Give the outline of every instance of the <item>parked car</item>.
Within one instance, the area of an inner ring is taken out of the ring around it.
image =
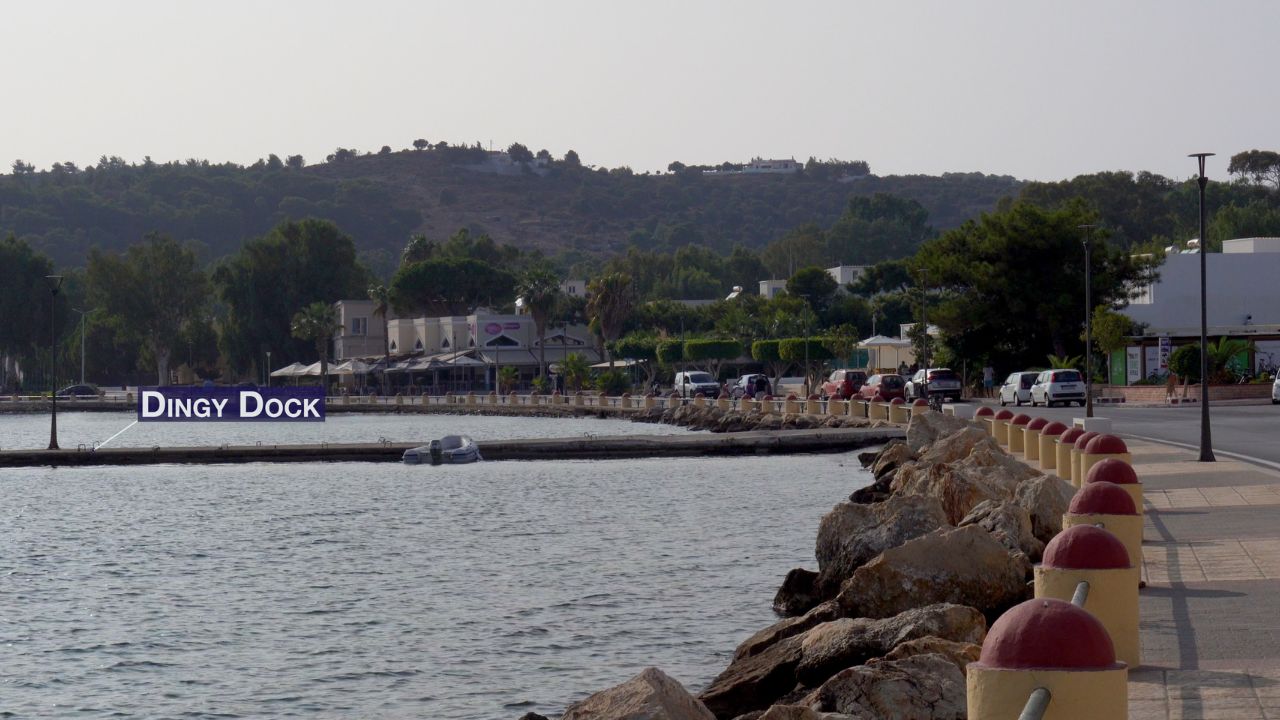
[[[927,376],[928,393],[942,395],[957,403],[962,397],[962,381],[956,373],[948,368],[931,368],[918,370],[913,377],[906,384],[905,391],[907,400],[925,398],[926,372]]]
[[[1009,374],[999,391],[999,400],[1001,407],[1011,403],[1018,406],[1031,402],[1030,391],[1040,373],[1033,371],[1022,371]]]
[[[758,379],[763,377],[767,385],[771,386],[767,376],[759,373],[743,374],[730,386],[730,391],[733,398],[738,399],[745,396],[754,397],[756,393],[756,386]],[[766,390],[766,395],[771,391]]]
[[[692,371],[688,372],[676,372],[674,379],[673,386],[680,396],[686,398],[691,398],[701,393],[708,398],[715,398],[719,396],[720,385],[710,373],[699,371]]]
[[[821,394],[824,399],[830,398],[847,399],[852,398],[866,381],[867,377],[865,372],[858,370],[839,369],[832,372],[826,381],[821,385]]]
[[[885,373],[872,375],[858,391],[857,396],[865,400],[871,400],[878,393],[887,401],[896,397],[905,399],[905,380],[901,375]]]
[[[101,394],[97,386],[90,384],[76,384],[65,387],[57,392],[57,397],[86,398],[98,398]]]
[[[1047,370],[1040,373],[1030,391],[1032,407],[1042,403],[1047,407],[1051,407],[1060,402],[1067,406],[1073,401],[1079,403],[1082,407],[1086,404],[1085,397],[1085,382],[1082,374],[1076,370]]]

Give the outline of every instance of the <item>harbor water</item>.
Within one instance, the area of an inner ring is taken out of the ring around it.
[[[456,467],[409,467],[390,463],[0,469],[0,643],[0,714],[9,717],[361,717],[513,720],[529,710],[555,716],[568,702],[627,679],[649,665],[659,666],[696,692],[725,666],[736,643],[774,620],[769,601],[788,568],[812,566],[816,523],[833,504],[869,480],[852,454],[713,458],[483,463]],[[403,440],[462,431],[481,438],[686,431],[616,421],[450,416],[342,416],[320,425],[138,425],[111,445],[289,442]],[[65,438],[100,440],[128,423],[128,416],[69,414],[58,419]],[[8,447],[47,441],[47,416],[0,417],[0,437]]]

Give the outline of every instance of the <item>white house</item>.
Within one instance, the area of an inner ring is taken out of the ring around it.
[[[842,288],[846,285],[857,281],[867,269],[867,266],[840,265],[835,267],[829,268],[826,271],[836,282]]]
[[[759,294],[767,300],[771,300],[786,289],[786,280],[780,280],[772,279],[770,280],[763,280],[759,281]]]
[[[785,174],[799,172],[805,163],[797,161],[793,158],[789,159],[765,159],[757,157],[753,159],[743,167],[743,173],[780,173]]]
[[[385,327],[382,317],[373,314],[375,303],[370,299],[339,300],[334,305],[341,327],[334,335],[334,360],[339,361],[352,358],[381,355],[384,350]],[[387,320],[393,320],[397,316],[389,310]]]

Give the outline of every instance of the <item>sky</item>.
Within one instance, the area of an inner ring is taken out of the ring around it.
[[[774,158],[866,160],[877,175],[976,171],[1049,181],[1105,170],[1147,170],[1180,179],[1195,174],[1191,152],[1215,152],[1207,172],[1224,178],[1230,155],[1248,149],[1280,149],[1280,92],[1275,92],[1280,1],[931,0],[722,2],[648,0],[395,2],[241,1],[204,2],[6,0],[0,24],[0,173],[18,158],[44,169],[57,160],[91,164],[104,155],[159,162],[192,158],[249,163],[273,153],[320,161],[338,146],[367,151],[407,148],[416,137],[505,147],[517,141],[559,156],[573,148],[586,164],[657,172],[676,159],[687,164]]]

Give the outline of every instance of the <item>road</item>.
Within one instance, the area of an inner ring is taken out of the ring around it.
[[[1272,469],[1280,469],[1280,443],[1276,440],[1280,427],[1280,405],[1210,405],[1212,444],[1215,454],[1233,453],[1275,464]],[[1199,447],[1201,409],[1197,406],[1146,407],[1126,407],[1122,405],[1098,405],[1094,407],[1096,417],[1111,418],[1116,434],[1146,438]],[[1074,417],[1084,417],[1084,408],[1073,406],[1069,408],[1015,407],[1009,405],[1010,410],[1061,421],[1069,425]]]

